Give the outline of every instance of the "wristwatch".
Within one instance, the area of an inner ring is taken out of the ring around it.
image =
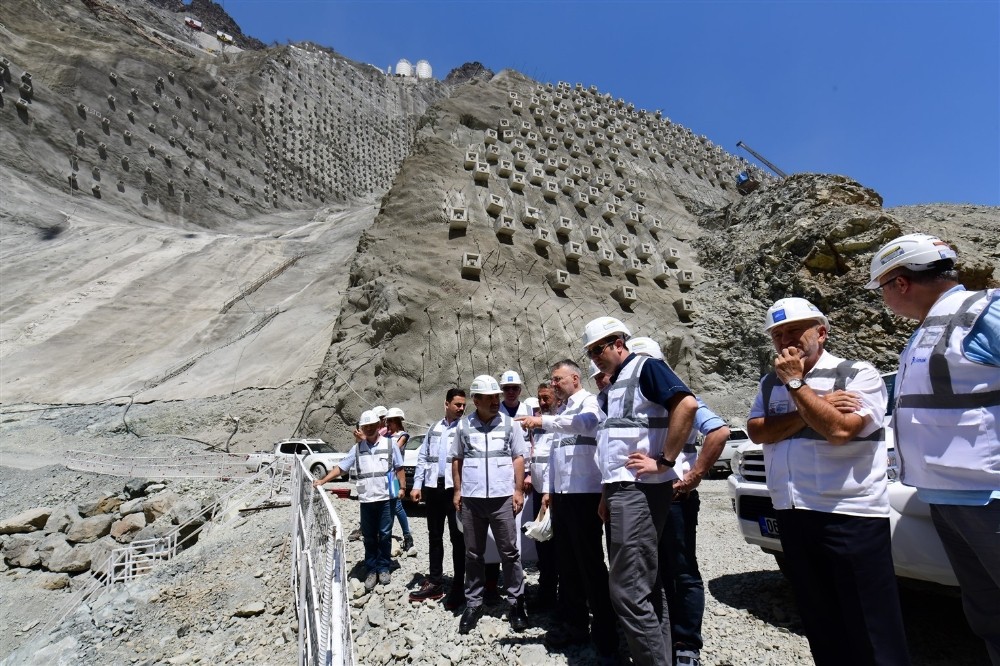
[[[804,381],[800,378],[792,378],[786,383],[786,387],[791,390],[798,390],[804,385]]]
[[[662,453],[661,453],[656,460],[657,466],[663,465],[669,468],[673,468],[677,462],[673,460],[669,460],[664,457]]]

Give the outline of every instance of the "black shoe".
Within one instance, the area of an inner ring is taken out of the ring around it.
[[[410,593],[409,598],[410,602],[421,602],[427,600],[437,600],[445,596],[443,585],[439,583],[434,583],[429,580],[425,580],[421,587],[415,591]]]
[[[414,543],[413,538],[411,534],[403,535],[403,542],[402,549],[404,552],[408,552],[414,548]]]
[[[526,630],[529,626],[528,618],[525,612],[524,600],[522,596],[514,603],[509,606],[508,615],[512,630],[519,632]]]
[[[479,619],[482,614],[482,606],[478,606],[474,607],[467,607],[460,620],[459,629],[459,634],[468,634],[477,624]]]
[[[556,649],[561,649],[569,646],[586,644],[589,640],[589,634],[587,630],[575,627],[561,626],[548,631],[544,637],[544,642],[546,646]]]

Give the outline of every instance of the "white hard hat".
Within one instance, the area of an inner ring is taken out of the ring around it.
[[[401,420],[405,418],[403,410],[394,406],[393,408],[387,409],[386,418],[397,418],[401,419]]]
[[[590,373],[589,377],[592,379],[602,372],[598,367],[594,361],[590,361]]]
[[[635,337],[627,341],[626,346],[630,352],[637,354],[644,355],[660,360],[664,360],[661,348],[657,342],[651,338],[647,337]]]
[[[361,415],[358,422],[359,426],[368,425],[373,425],[379,423],[380,418],[375,412],[375,410],[365,410]]]
[[[528,397],[523,401],[530,411],[531,410],[539,409],[540,407],[538,399],[535,397]]]
[[[475,378],[472,383],[470,389],[470,394],[475,395],[500,395],[502,392],[498,383],[491,375],[480,375]]]
[[[868,289],[878,289],[880,279],[894,269],[901,267],[917,272],[930,269],[935,262],[949,259],[953,261],[957,259],[957,252],[938,237],[920,233],[905,235],[892,241],[876,252],[872,259],[870,269],[870,281],[864,286]]]
[[[386,417],[388,411],[386,407],[380,405],[375,407],[371,410],[376,416],[376,417],[380,419]]]
[[[602,317],[590,321],[585,327],[583,337],[583,346],[585,351],[591,345],[600,340],[615,334],[623,335],[627,337],[632,336],[629,330],[620,320],[610,317]]]
[[[767,311],[764,324],[764,333],[768,333],[775,327],[790,322],[808,320],[815,320],[821,323],[829,329],[829,322],[827,318],[815,305],[803,298],[792,297],[780,299],[773,304]]]
[[[522,383],[519,374],[513,370],[506,370],[501,376],[499,382],[500,386],[513,385],[521,385]]]

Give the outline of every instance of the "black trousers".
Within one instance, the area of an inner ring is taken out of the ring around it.
[[[603,545],[603,525],[598,514],[601,493],[550,494],[552,509],[553,532],[560,579],[560,615],[568,625],[584,629],[590,624],[591,635],[598,653],[605,656],[615,654],[618,646],[616,616],[610,599],[608,570],[606,566]],[[589,623],[588,608],[593,615],[593,623]]]
[[[851,516],[824,512],[794,509],[777,511],[778,526],[788,572],[816,666],[893,666],[910,664],[891,553],[889,518]]]
[[[432,582],[440,584],[443,580],[443,562],[444,550],[443,541],[444,525],[447,520],[451,545],[454,572],[453,589],[460,591],[464,589],[465,579],[465,547],[463,534],[458,527],[453,501],[454,489],[445,489],[443,480],[435,487],[427,486],[422,490],[426,506],[429,543],[429,577]]]
[[[539,580],[539,597],[555,601],[558,595],[559,585],[559,569],[557,565],[557,554],[554,538],[547,541],[534,542],[538,558]],[[534,519],[537,519],[541,509],[541,502],[542,494],[532,487]]]

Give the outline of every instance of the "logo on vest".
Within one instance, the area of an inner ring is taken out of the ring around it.
[[[789,401],[785,400],[778,400],[769,402],[769,412],[772,414],[783,414],[788,413],[789,409]]]

